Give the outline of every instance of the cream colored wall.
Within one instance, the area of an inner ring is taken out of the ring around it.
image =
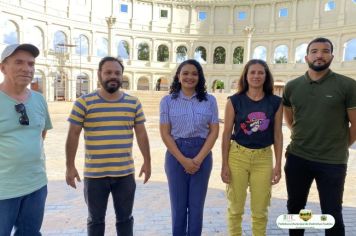
[[[112,29],[112,38],[109,38],[109,44],[114,45],[112,52],[115,57],[117,50],[115,46],[122,40],[127,41],[130,47],[130,58],[126,62],[125,74],[130,78],[130,89],[135,89],[139,78],[143,75],[149,79],[151,89],[153,87],[155,78],[166,77],[173,74],[177,66],[175,49],[179,46],[183,45],[187,47],[190,59],[194,54],[194,50],[201,45],[207,49],[207,64],[202,65],[208,82],[212,83],[215,79],[220,79],[226,82],[225,87],[227,92],[235,79],[239,77],[244,65],[236,65],[232,64],[233,49],[237,46],[243,46],[245,51],[244,63],[251,57],[256,46],[262,45],[267,48],[267,60],[276,78],[285,82],[303,73],[308,67],[304,64],[294,64],[295,48],[302,43],[307,43],[312,39],[319,36],[329,37],[333,42],[335,47],[335,58],[331,68],[338,72],[356,78],[355,66],[356,61],[343,62],[344,43],[356,37],[356,5],[350,0],[343,0],[335,1],[336,9],[329,12],[324,12],[324,6],[327,1],[303,0],[261,0],[257,1],[191,0],[166,1],[160,0],[87,0],[85,5],[77,6],[75,0],[65,0],[61,1],[47,0],[42,1],[30,0],[23,1],[15,0],[0,0],[0,19],[13,21],[19,27],[19,36],[20,42],[25,42],[28,29],[35,26],[40,28],[44,35],[44,47],[38,60],[37,68],[45,72],[46,80],[50,84],[52,79],[50,73],[57,68],[54,56],[49,53],[53,43],[53,33],[61,29],[67,35],[69,44],[75,44],[75,39],[80,34],[87,35],[89,42],[89,56],[81,59],[81,66],[77,55],[71,55],[71,63],[65,66],[71,76],[77,74],[79,67],[92,77],[91,89],[95,89],[96,81],[97,65],[100,59],[96,56],[97,46],[96,40],[101,37],[108,38],[108,26],[105,18],[111,16],[117,19]],[[289,48],[287,64],[272,64],[275,47],[283,44]],[[225,47],[227,56],[225,65],[212,65],[214,51],[217,46]],[[137,61],[137,47],[142,42],[146,42],[150,47],[150,61]],[[166,62],[157,62],[157,47],[162,44],[166,45],[170,51],[170,60]],[[247,55],[248,36],[243,29],[247,26],[252,26],[250,55]],[[235,18],[239,11],[244,11],[248,14],[246,20],[240,21]],[[282,19],[278,16],[280,8],[288,8],[288,17]],[[198,20],[198,14],[200,10],[207,11],[207,19],[203,22]],[[120,3],[128,4],[128,13],[120,13]],[[161,8],[168,11],[168,16],[165,20],[159,16]],[[75,91],[75,82],[71,89]],[[71,48],[71,54],[76,51]],[[5,46],[0,44],[1,49]],[[210,88],[211,84],[206,85]]]

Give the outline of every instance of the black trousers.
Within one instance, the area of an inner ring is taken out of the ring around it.
[[[345,230],[342,213],[342,204],[347,165],[345,164],[329,164],[310,161],[286,152],[285,173],[288,197],[287,206],[289,214],[299,214],[300,210],[305,208],[310,188],[313,180],[315,180],[319,195],[319,197],[322,214],[331,214],[335,219],[335,225],[330,229],[325,229],[325,236],[345,236]],[[295,229],[289,231],[289,235],[294,236],[304,235],[304,229]]]

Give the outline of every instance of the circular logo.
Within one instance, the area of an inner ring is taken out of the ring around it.
[[[307,209],[302,209],[301,211],[300,209],[299,216],[302,220],[307,221],[311,219],[312,217],[312,211]]]

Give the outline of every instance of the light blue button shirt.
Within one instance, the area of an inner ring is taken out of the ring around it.
[[[171,134],[175,140],[179,138],[187,138],[196,137],[207,138],[209,131],[209,124],[216,124],[219,122],[218,117],[218,109],[216,100],[214,96],[207,94],[207,99],[200,102],[194,94],[191,98],[186,96],[181,92],[181,91],[176,99],[172,99],[172,95],[168,95],[162,98],[160,105],[160,124],[170,124],[171,128]]]

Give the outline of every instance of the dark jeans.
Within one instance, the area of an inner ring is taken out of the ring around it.
[[[212,167],[212,156],[210,152],[206,158],[205,158],[198,171],[192,175],[185,172],[183,167],[172,154],[167,151],[165,159],[165,169],[168,181],[170,197],[172,220],[172,230],[173,236],[201,236],[203,219],[203,212],[206,195],[207,192],[209,179]],[[199,152],[205,141],[205,139],[199,138],[187,138],[175,140],[179,149],[186,157],[191,158],[195,157]]]
[[[0,200],[0,236],[10,236],[12,230],[14,227],[14,236],[24,236],[28,235],[35,236],[41,236],[40,229],[42,224],[44,213],[46,197],[47,197],[47,185],[38,190],[26,195],[19,197],[4,200]]]
[[[285,173],[288,196],[287,206],[289,214],[298,214],[300,210],[305,208],[310,188],[313,181],[315,179],[319,195],[320,204],[322,213],[332,215],[335,219],[335,225],[330,229],[325,229],[325,235],[330,236],[345,236],[345,231],[342,214],[342,204],[347,165],[345,164],[329,164],[310,161],[296,156],[290,153],[286,153]],[[298,230],[290,230],[289,233],[292,236],[304,235],[304,230]]]
[[[134,175],[132,174],[127,176],[121,177],[88,178],[84,178],[84,194],[88,209],[88,215],[87,224],[88,236],[104,236],[105,230],[105,218],[109,194],[112,194],[113,201],[116,217],[116,228],[118,236],[133,236],[133,226],[134,220],[132,214],[136,185]]]

